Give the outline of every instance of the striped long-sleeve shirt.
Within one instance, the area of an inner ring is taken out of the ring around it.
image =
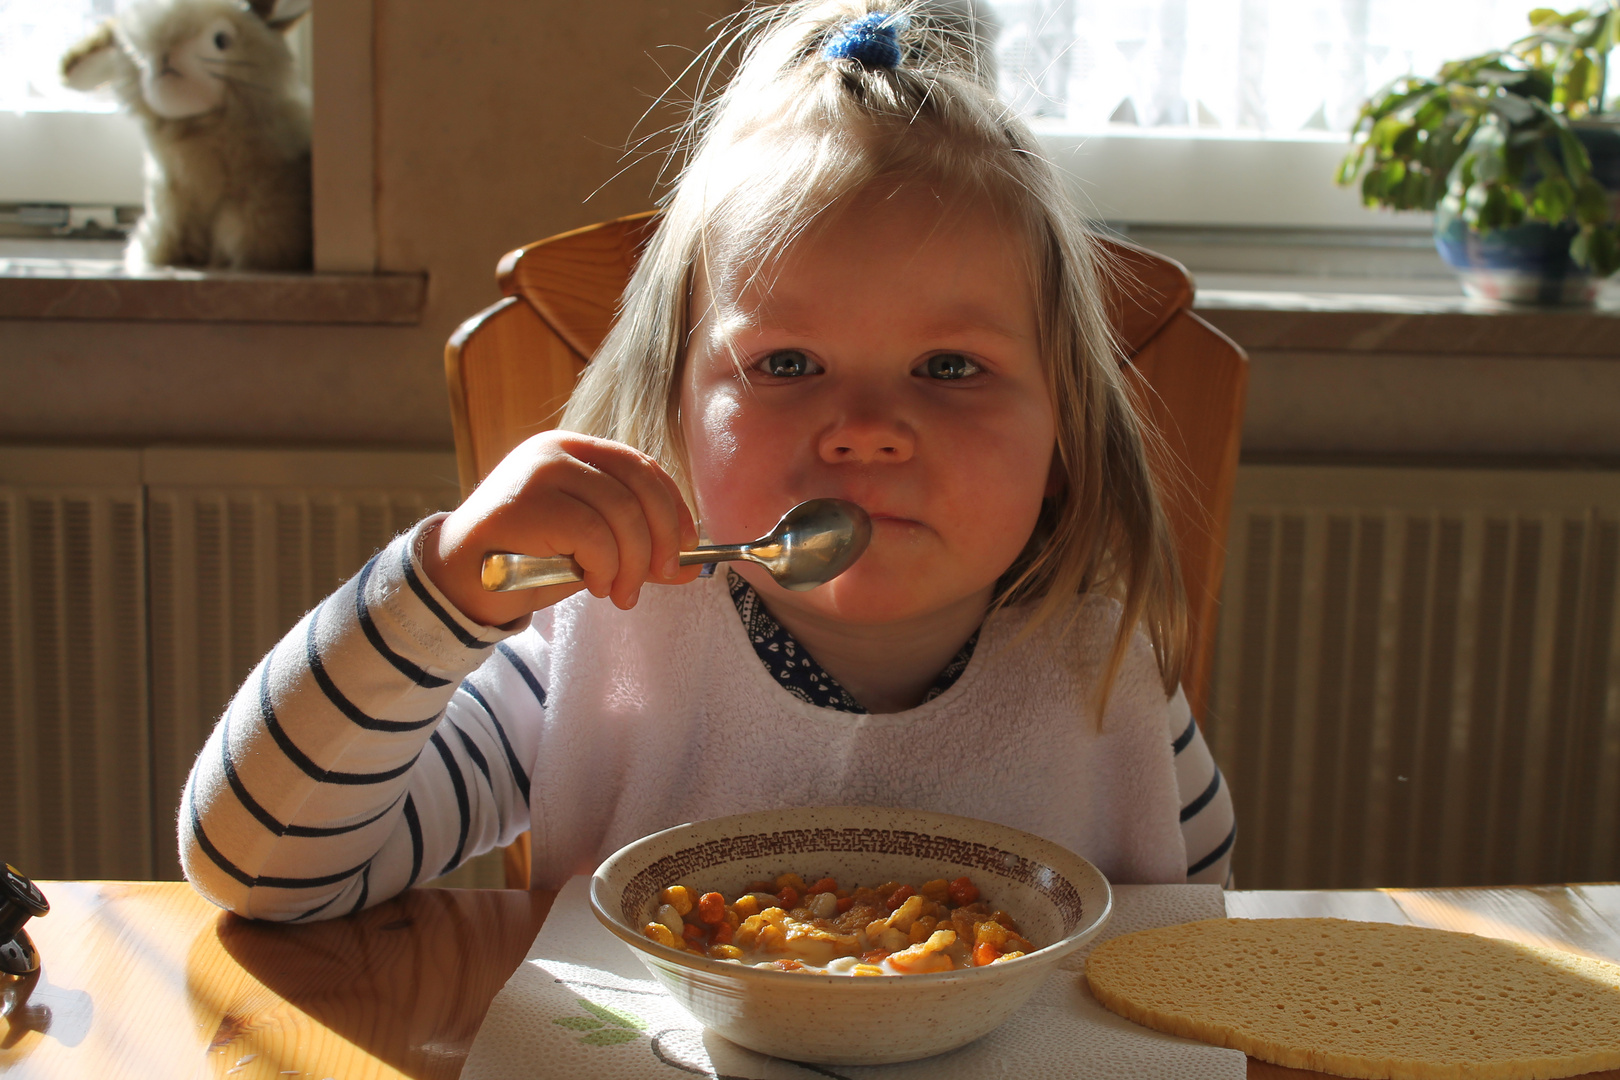
[[[1100,725],[1075,707],[1087,686],[1085,665],[1054,665],[1010,645],[1019,621],[995,615],[917,709],[874,717],[835,699],[843,690],[765,615],[751,589],[731,594],[722,578],[671,588],[649,587],[631,613],[581,594],[538,615],[521,633],[480,626],[458,613],[427,579],[413,556],[414,529],[311,612],[263,659],[228,707],[195,764],[182,804],[178,835],[187,876],[211,899],[246,916],[286,920],[337,916],[379,901],[532,829],[535,885],[555,887],[631,839],[680,822],[754,809],[837,803],[913,806],[993,819],[1045,835],[1088,856],[1115,880],[1225,881],[1233,837],[1231,802],[1181,694],[1166,702],[1145,644],[1125,666]],[[1074,631],[1099,647],[1112,632],[1102,613]]]

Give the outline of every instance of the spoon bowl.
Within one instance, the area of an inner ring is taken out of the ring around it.
[[[807,591],[827,582],[844,572],[863,554],[871,539],[871,521],[865,510],[853,503],[839,498],[810,499],[791,508],[767,535],[747,544],[706,546],[679,553],[680,566],[747,560],[765,567],[777,583],[792,591]],[[543,557],[508,553],[491,553],[483,559],[481,581],[486,591],[503,592],[580,581],[584,575],[571,555]]]

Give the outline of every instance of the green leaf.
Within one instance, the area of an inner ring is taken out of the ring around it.
[[[1358,150],[1345,156],[1339,164],[1335,172],[1335,183],[1340,186],[1347,186],[1353,183],[1360,170],[1363,158],[1362,151]]]
[[[603,1026],[601,1021],[591,1017],[570,1016],[555,1019],[552,1023],[573,1030],[592,1030]]]
[[[1531,211],[1536,218],[1550,224],[1557,224],[1563,221],[1574,205],[1575,195],[1574,189],[1562,175],[1544,177],[1535,187],[1531,204]]]
[[[1587,111],[1588,100],[1598,92],[1598,75],[1596,66],[1584,52],[1573,59],[1564,75],[1554,100],[1561,100],[1570,114],[1579,115]]]
[[[1383,152],[1391,152],[1399,136],[1411,128],[1411,124],[1395,115],[1390,115],[1378,120],[1369,136],[1368,142]]]
[[[1575,195],[1575,216],[1582,225],[1599,225],[1608,221],[1610,216],[1610,196],[1600,183],[1588,177],[1578,185]]]
[[[1537,27],[1556,22],[1560,17],[1560,13],[1553,9],[1547,8],[1535,8],[1528,13],[1528,21],[1533,27]]]
[[[1589,178],[1591,167],[1590,158],[1584,146],[1567,125],[1560,120],[1555,126],[1555,130],[1559,147],[1562,154],[1565,171],[1572,183],[1579,185]]]
[[[623,1028],[629,1028],[637,1031],[646,1030],[647,1023],[634,1015],[581,999],[580,1004],[585,1010],[605,1021]]]
[[[584,1044],[598,1046],[618,1045],[639,1038],[639,1032],[633,1031],[608,1029],[594,1032],[583,1037],[579,1041]]]
[[[1608,277],[1620,269],[1620,238],[1613,229],[1607,228],[1593,229],[1592,237],[1588,249],[1589,267],[1594,274],[1601,277]]]

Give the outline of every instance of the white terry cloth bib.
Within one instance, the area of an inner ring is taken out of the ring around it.
[[[685,822],[756,810],[815,805],[860,804],[932,810],[994,821],[1048,838],[1090,859],[1115,883],[1185,882],[1187,864],[1172,750],[1166,735],[1168,705],[1151,648],[1139,635],[1115,682],[1101,728],[1094,719],[1095,682],[1110,649],[1118,605],[1094,599],[1061,612],[1023,640],[1014,640],[1028,612],[1003,610],[986,621],[966,672],[943,694],[901,714],[858,714],[810,705],[782,687],[759,660],[721,575],[689,585],[644,587],[638,607],[626,612],[582,592],[539,614],[528,631],[507,641],[546,688],[543,710],[506,661],[493,657],[481,675],[495,675],[514,723],[541,725],[530,770],[534,886],[555,889],[633,839]]]

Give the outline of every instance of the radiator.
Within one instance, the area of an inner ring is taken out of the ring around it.
[[[1205,732],[1230,783],[1240,825],[1234,872],[1241,887],[1278,888],[1450,885],[1620,879],[1620,635],[1616,633],[1616,580],[1620,570],[1620,474],[1612,472],[1249,466],[1240,469],[1229,540],[1214,687]]]
[[[395,533],[430,512],[458,501],[453,455],[423,453],[156,450],[138,451],[0,450],[0,755],[0,855],[36,877],[177,878],[174,825],[183,778],[225,703],[271,644]]]
[[[1205,730],[1233,790],[1239,818],[1236,877],[1245,888],[1463,884],[1620,879],[1620,648],[1615,597],[1620,567],[1620,473],[1243,466],[1232,519],[1212,703]],[[0,449],[0,856],[38,877],[175,877],[174,818],[184,774],[228,696],[277,637],[402,526],[456,499],[453,458],[435,454]],[[500,884],[498,860],[458,873],[460,883]]]
[[[153,859],[145,651],[144,502],[136,453],[86,450],[4,450],[0,452],[0,857],[39,877],[148,877]]]

